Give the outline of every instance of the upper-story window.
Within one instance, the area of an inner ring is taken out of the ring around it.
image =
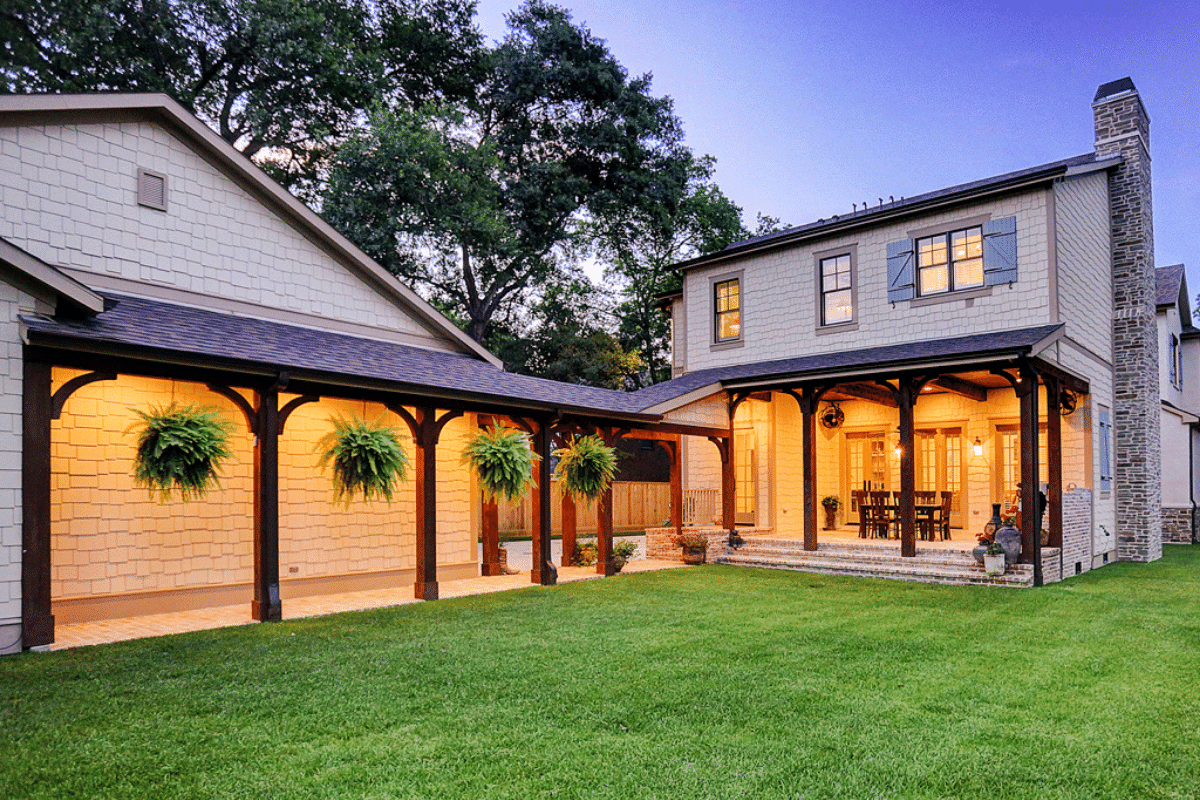
[[[741,335],[741,327],[740,278],[732,278],[714,282],[714,301],[715,317],[714,321],[715,341],[719,343],[733,341],[739,339]]]
[[[821,325],[831,325],[852,322],[854,317],[853,286],[853,266],[850,252],[819,259],[821,303]]]
[[[982,287],[984,283],[982,227],[978,226],[918,239],[916,243],[919,276],[918,293],[922,296],[970,288]]]
[[[1174,333],[1169,335],[1169,359],[1170,382],[1173,387],[1181,390],[1183,384],[1181,351],[1179,339]]]

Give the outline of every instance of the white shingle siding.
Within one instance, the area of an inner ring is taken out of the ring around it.
[[[225,174],[165,130],[150,122],[0,128],[0,200],[5,208],[0,235],[54,265],[216,296],[270,308],[347,321],[418,335],[437,347],[436,337]],[[160,172],[168,177],[168,212],[137,205],[137,168]]]
[[[1061,180],[1055,184],[1056,236],[1059,312],[1057,320],[1067,324],[1065,335],[1112,363],[1112,287],[1107,172],[1097,172]]]
[[[10,639],[7,626],[19,625],[21,618],[21,550],[22,544],[21,521],[22,509],[21,492],[22,426],[21,418],[23,375],[22,348],[19,326],[18,314],[25,310],[33,310],[34,300],[7,283],[0,281],[0,343],[4,362],[2,405],[0,409],[0,650]]]
[[[1009,198],[961,205],[949,211],[918,216],[844,236],[821,239],[810,243],[687,273],[684,286],[688,336],[687,371],[760,361],[1035,326],[1050,323],[1046,190],[1033,190]],[[991,295],[975,297],[968,308],[964,298],[924,305],[903,301],[893,306],[887,302],[886,248],[889,242],[907,238],[913,230],[944,225],[947,232],[966,219],[989,213],[992,218],[1016,216],[1019,280],[1011,285],[992,286]],[[842,333],[815,336],[817,303],[814,253],[857,244],[857,326]],[[743,347],[710,350],[713,312],[709,295],[710,277],[744,268],[741,292]]]

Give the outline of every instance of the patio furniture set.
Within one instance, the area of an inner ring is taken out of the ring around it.
[[[859,538],[900,538],[899,520],[900,492],[856,490],[851,493],[859,512]],[[953,497],[953,491],[915,491],[916,526],[919,538],[925,541],[950,540],[950,520]]]

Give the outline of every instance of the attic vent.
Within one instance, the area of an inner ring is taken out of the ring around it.
[[[165,175],[138,168],[138,196],[137,201],[139,205],[163,211],[167,211],[167,180]]]

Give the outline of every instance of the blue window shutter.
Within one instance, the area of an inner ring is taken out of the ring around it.
[[[887,244],[887,253],[888,301],[893,302],[912,299],[915,295],[915,284],[913,255],[913,239],[905,239]]]
[[[986,287],[1017,281],[1016,217],[1014,216],[986,221],[983,226],[984,281]]]
[[[1111,452],[1111,417],[1108,411],[1101,410],[1099,414],[1100,454],[1100,491],[1110,491],[1112,487]]]

